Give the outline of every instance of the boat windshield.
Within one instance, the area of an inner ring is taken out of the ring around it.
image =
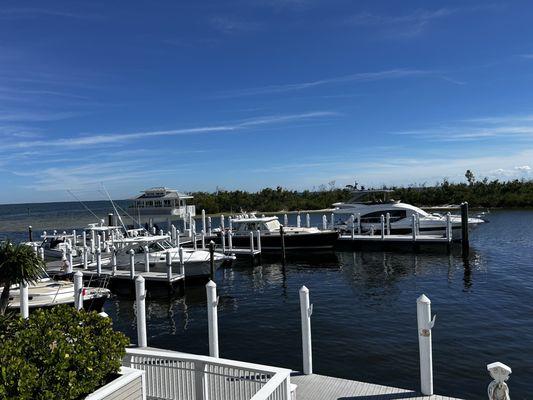
[[[274,220],[266,222],[263,223],[265,230],[271,231],[275,231],[279,230],[281,225],[279,221],[277,220]]]

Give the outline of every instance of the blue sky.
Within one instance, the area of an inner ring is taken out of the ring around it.
[[[102,182],[115,198],[131,197],[146,187],[164,185],[186,191],[225,189],[257,190],[268,185],[308,190],[334,180],[339,187],[356,180],[365,185],[433,184],[445,177],[455,181],[464,180],[465,169],[472,169],[477,176],[502,179],[529,178],[533,161],[533,10],[532,2],[416,1],[232,0],[207,2],[145,1],[112,2],[96,1],[2,1],[0,13],[0,203],[72,200],[67,189],[86,199],[100,199]]]

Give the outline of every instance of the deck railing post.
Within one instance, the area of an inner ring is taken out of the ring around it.
[[[380,220],[380,228],[381,240],[384,240],[385,232],[385,217],[382,213],[381,215]]]
[[[146,296],[145,285],[145,280],[140,274],[135,280],[136,301],[137,323],[137,337],[139,347],[147,347],[147,340],[146,317],[145,300]]]
[[[326,215],[323,215],[322,218],[322,228],[323,230],[327,230],[327,219]]]
[[[288,226],[288,215],[286,214],[284,214],[284,226]]]
[[[80,271],[78,271],[74,273],[74,305],[76,310],[81,310],[83,307],[83,273]]]
[[[23,281],[21,281],[19,286],[20,290],[20,311],[21,317],[25,319],[29,318],[29,304],[28,283]]]
[[[205,372],[205,363],[200,361],[194,361],[194,372],[195,400],[209,400],[204,396],[208,393],[207,386],[207,382]]]
[[[148,245],[143,247],[144,255],[144,268],[145,272],[150,272],[150,257]]]
[[[299,228],[301,227],[301,217],[300,212],[298,212],[296,218],[296,227]]]
[[[207,228],[208,236],[212,236],[212,222],[211,217],[208,217],[207,220]]]
[[[303,362],[303,374],[308,375],[313,373],[312,362],[312,352],[311,329],[311,318],[313,307],[310,303],[309,296],[309,290],[306,286],[302,286],[299,291],[300,302],[301,318],[302,340]]]
[[[218,331],[218,314],[217,309],[218,305],[218,301],[216,285],[211,279],[206,285],[207,296],[208,320],[209,344],[209,356],[219,358]]]
[[[179,249],[179,254],[180,270],[180,274],[184,276],[185,276],[184,259],[183,249],[181,246]]]
[[[487,391],[488,396],[489,400],[510,400],[509,392],[509,388],[505,382],[509,379],[509,375],[513,372],[510,367],[500,362],[495,362],[487,365],[487,369],[493,379],[488,386]]]
[[[100,276],[102,271],[101,255],[101,251],[98,247],[96,250],[96,257],[97,275]]]
[[[391,234],[391,228],[390,213],[386,213],[386,234],[389,235]]]
[[[166,257],[167,275],[167,279],[169,283],[172,281],[172,262],[171,253],[169,249],[166,253]]]
[[[428,396],[433,395],[433,379],[432,356],[432,342],[431,335],[435,320],[435,317],[431,318],[431,302],[429,298],[423,294],[417,299],[417,315],[418,335],[419,345],[420,367],[421,390],[422,394]]]
[[[112,270],[111,272],[113,276],[116,275],[117,267],[117,248],[113,245],[111,249],[112,255],[111,253],[112,260],[111,258]]]
[[[412,237],[413,241],[416,241],[417,234],[416,229],[416,214],[413,214],[412,217],[411,226],[412,224],[411,230],[412,228]]]
[[[262,249],[261,242],[261,230],[259,229],[257,229],[257,249],[260,253]]]
[[[309,228],[311,227],[310,215],[308,212],[306,215],[306,227]]]
[[[135,253],[133,249],[130,249],[129,252],[130,275],[130,278],[133,279],[135,278]]]

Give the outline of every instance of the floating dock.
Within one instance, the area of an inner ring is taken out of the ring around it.
[[[342,249],[380,250],[388,250],[395,249],[411,251],[415,251],[426,248],[429,249],[435,249],[450,250],[453,242],[449,237],[433,235],[348,235],[344,234],[339,236],[336,245],[337,248]]]

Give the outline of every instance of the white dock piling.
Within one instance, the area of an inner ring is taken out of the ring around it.
[[[143,251],[144,249],[144,268],[145,272],[150,272],[150,257],[149,250],[148,246],[144,246]]]
[[[202,209],[201,213],[202,231],[202,232],[206,232],[206,216],[205,209]]]
[[[224,215],[221,215],[220,218],[220,225],[221,231],[224,231],[225,229]]]
[[[331,213],[331,217],[330,215],[331,221],[331,230],[334,230],[335,229],[334,220],[334,213]]]
[[[96,234],[95,230],[91,230],[91,245],[90,243],[91,249],[91,254],[94,254],[95,250],[96,240]]]
[[[146,318],[145,299],[146,295],[145,286],[145,279],[140,275],[135,279],[136,299],[137,324],[138,346],[141,347],[147,347],[147,341]]]
[[[96,245],[97,249],[101,249],[102,248],[101,245],[101,236],[102,235],[98,234],[96,236]]]
[[[196,250],[197,250],[197,239],[196,232],[193,232],[192,235],[193,249]]]
[[[226,237],[224,229],[222,232],[221,230],[221,237],[220,235],[221,240],[222,252],[225,253],[226,249]]]
[[[361,214],[359,213],[357,213],[357,231],[358,235],[361,235]]]
[[[228,243],[229,251],[232,251],[233,247],[233,233],[230,229],[228,232]]]
[[[351,239],[354,240],[355,232],[355,217],[353,213],[350,218],[351,224]]]
[[[308,212],[306,215],[306,227],[309,228],[311,227],[310,215]]]
[[[96,255],[97,271],[97,275],[101,275],[102,268],[101,261],[101,251],[98,247],[96,250]]]
[[[75,248],[77,244],[77,232],[78,231],[74,230],[72,232],[73,240],[73,244]]]
[[[80,271],[76,271],[74,274],[74,305],[76,310],[81,310],[83,307],[83,273]]]
[[[160,229],[159,232],[159,236],[164,236],[164,232],[163,229]]]
[[[311,318],[313,308],[309,300],[309,289],[303,285],[299,291],[300,301],[301,318],[302,340],[303,362],[303,372],[305,375],[309,375],[313,373],[312,362],[312,351],[311,328]]]
[[[261,230],[259,229],[257,229],[257,249],[261,254]]]
[[[233,230],[232,219],[230,215],[228,218],[228,228],[229,230]]]
[[[512,372],[511,368],[505,364],[499,362],[495,362],[487,365],[487,369],[493,379],[488,386],[487,391],[488,396],[490,400],[510,400],[509,392],[509,388],[505,382],[509,379],[509,376]]]
[[[82,234],[82,247],[85,247],[87,244],[87,235],[85,231],[83,231]]]
[[[209,356],[219,358],[218,333],[218,314],[217,310],[218,304],[218,299],[216,289],[216,284],[211,280],[206,284],[207,298],[208,320],[209,344]]]
[[[70,245],[67,245],[67,249],[66,253],[67,259],[67,273],[70,274],[73,272],[73,258],[72,249]]]
[[[180,246],[180,232],[178,229],[176,232],[176,239],[175,246],[179,248]]]
[[[446,215],[446,237],[449,243],[450,241],[451,243],[453,236],[453,231],[450,212],[449,211]]]
[[[208,217],[207,220],[207,228],[208,236],[212,236],[212,222],[211,217]]]
[[[254,254],[254,236],[253,231],[250,231],[250,252],[253,257]]]
[[[288,215],[286,214],[284,214],[284,226],[287,227],[288,225]]]
[[[204,250],[205,250],[205,230],[202,230],[201,233],[201,249]]]
[[[432,349],[431,332],[435,321],[435,317],[431,318],[431,300],[423,294],[417,299],[417,314],[418,336],[419,344],[420,366],[421,392],[427,396],[433,395],[433,379],[432,356]]]
[[[172,252],[168,251],[166,253],[166,257],[167,275],[167,279],[169,283],[172,281],[172,262],[171,253]]]
[[[151,229],[152,235],[153,235],[155,236],[157,232],[155,225],[154,227],[153,225]]]
[[[44,248],[40,247],[39,250],[39,255],[42,260],[46,259],[45,258]]]
[[[21,282],[19,286],[20,288],[20,311],[21,317],[25,319],[29,318],[29,304],[28,283],[26,282]]]
[[[133,279],[135,278],[135,253],[133,249],[131,249],[129,250],[130,266],[130,278]]]
[[[413,241],[416,241],[417,234],[416,225],[416,214],[413,214],[412,217],[412,228],[411,226],[412,232],[412,237]]]
[[[172,242],[175,246],[176,245],[177,235],[177,229],[175,225],[172,225],[171,228],[171,236]]]
[[[326,215],[323,215],[322,218],[322,228],[323,230],[327,230],[327,219]]]
[[[181,246],[179,249],[179,255],[180,269],[180,273],[181,275],[185,275],[184,260],[183,248]]]
[[[380,229],[381,239],[384,240],[385,232],[385,216],[382,214],[380,218]]]
[[[416,231],[417,235],[420,235],[420,218],[419,214],[415,214],[416,218]]]
[[[83,269],[86,270],[88,269],[88,248],[89,247],[85,246],[83,248],[83,256],[82,254],[83,260]]]
[[[390,216],[390,213],[386,213],[386,234],[389,235],[391,234]]]
[[[296,227],[299,228],[301,227],[301,216],[299,212],[298,213],[296,219]]]
[[[113,245],[111,249],[112,253],[112,257],[111,261],[112,265],[112,273],[113,277],[116,273],[117,269],[117,248],[114,246]]]

